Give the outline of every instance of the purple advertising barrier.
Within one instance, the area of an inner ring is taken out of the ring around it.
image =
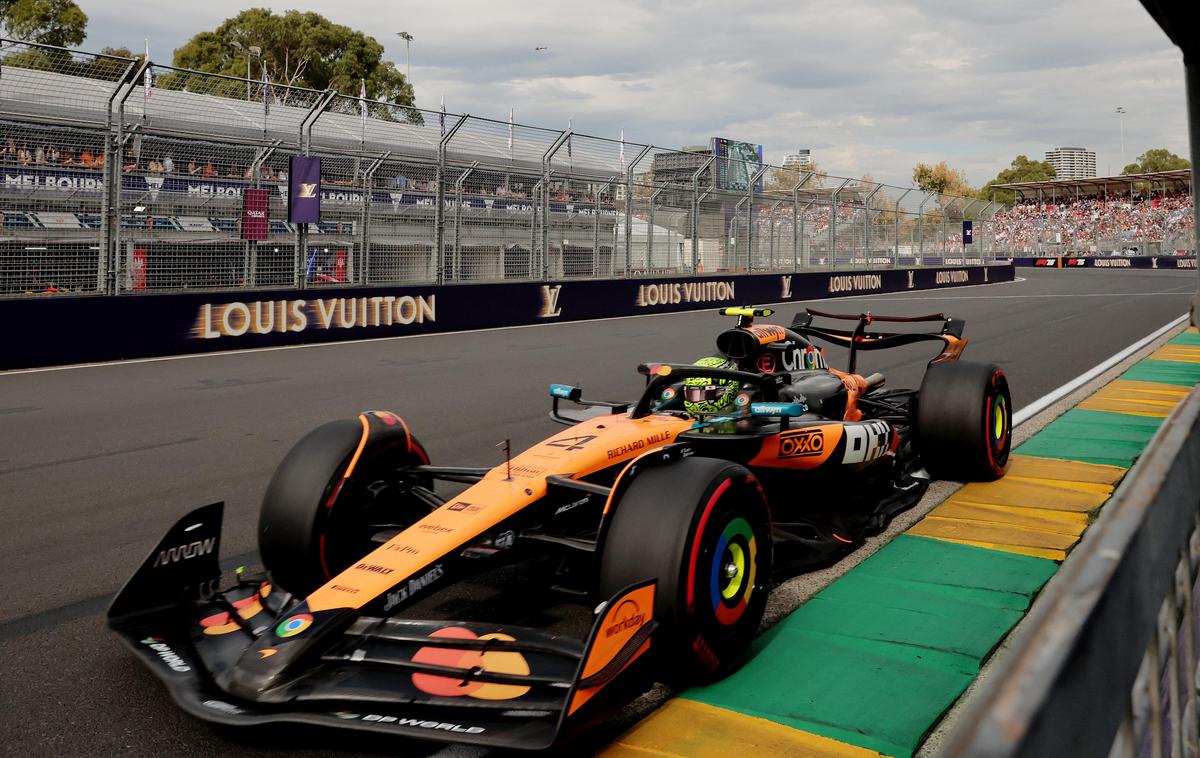
[[[321,200],[320,183],[320,157],[292,156],[290,161],[289,182],[289,221],[293,223],[318,223],[320,219],[320,204]]]
[[[266,241],[268,234],[268,215],[270,191],[266,189],[254,188],[246,188],[243,193],[242,222],[242,231],[241,236],[243,240]]]

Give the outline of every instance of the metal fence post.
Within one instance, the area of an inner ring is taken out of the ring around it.
[[[699,183],[701,175],[711,167],[715,160],[715,156],[709,156],[704,162],[693,174],[691,178],[692,188],[692,216],[691,220],[692,254],[692,260],[691,269],[693,273],[698,272],[700,256],[699,244],[700,224],[700,205],[701,201]],[[709,185],[713,184],[710,179]]]
[[[573,133],[571,129],[559,133],[560,135],[542,157],[542,176],[543,192],[542,196],[541,261],[541,277],[544,281],[549,279],[549,241],[551,173],[550,164],[554,156],[561,147],[569,141]],[[560,246],[560,259],[564,256]],[[560,268],[563,264],[560,260]]]
[[[116,133],[114,143],[114,154],[105,158],[105,194],[109,196],[109,217],[104,219],[104,223],[109,226],[107,247],[103,252],[107,260],[106,285],[104,291],[110,294],[119,294],[120,289],[118,276],[120,256],[122,177],[121,168],[125,136],[125,104],[150,65],[149,60],[144,60],[130,80],[128,88],[117,99],[117,114]]]
[[[369,283],[370,250],[370,229],[372,217],[373,176],[391,154],[391,151],[386,151],[374,160],[363,173],[364,199],[360,222],[360,263],[359,280],[361,284],[365,285]]]
[[[962,209],[960,221],[966,222],[967,218],[968,212],[976,203],[981,201],[977,199],[973,199]],[[960,235],[960,249],[964,265],[966,264],[967,254],[965,235]]]
[[[870,215],[871,211],[870,202],[874,195],[882,189],[883,185],[876,185],[875,189],[871,191],[863,201],[864,209],[864,231],[863,246],[865,266],[869,269],[871,264],[870,247]]]
[[[611,188],[617,177],[612,177],[605,182],[594,194],[593,239],[592,276],[597,276],[599,267],[599,239],[600,217],[600,196],[607,193],[611,196]],[[615,250],[610,252],[610,264],[614,253]]]
[[[831,194],[830,248],[830,268],[836,268],[837,250],[837,226],[838,204],[838,193],[852,180],[846,179]]]
[[[105,179],[101,200],[101,242],[97,257],[96,293],[115,294],[109,289],[107,279],[110,257],[115,255],[114,231],[120,224],[112,219],[114,210],[119,220],[121,177],[120,171],[113,172],[112,165],[121,163],[119,159],[114,159],[114,148],[119,149],[124,119],[123,107],[125,99],[134,87],[138,77],[130,77],[131,71],[142,72],[149,62],[144,62],[139,67],[136,60],[131,60],[115,83],[113,91],[107,99],[105,111],[104,143]],[[128,89],[120,101],[120,112],[117,118],[115,138],[113,132],[113,103],[127,85]]]
[[[633,194],[633,173],[635,168],[648,153],[652,150],[652,146],[647,144],[627,167],[625,174],[626,197],[625,230],[625,256],[626,260],[625,271],[625,276],[629,277],[632,266],[632,216]]]
[[[757,172],[750,176],[747,189],[748,210],[747,215],[747,273],[753,273],[753,263],[756,220],[754,214],[754,194],[757,183],[771,167],[769,165],[760,167]]]
[[[451,279],[456,282],[461,280],[462,275],[461,254],[461,239],[463,192],[463,186],[466,180],[478,166],[478,161],[473,161],[470,165],[455,181],[454,236],[453,255],[451,263]]]
[[[446,132],[439,142],[437,154],[436,178],[435,239],[434,261],[435,269],[435,283],[442,284],[446,281],[445,260],[445,207],[445,191],[446,151],[449,143],[470,118],[469,114],[463,114]]]
[[[332,101],[336,95],[335,91],[327,89],[305,116],[300,125],[300,150],[302,156],[309,156],[311,152],[311,128],[324,110]],[[308,223],[297,223],[297,233],[296,251],[294,258],[293,285],[298,288],[304,289],[308,287],[306,264],[308,259],[307,254]],[[289,174],[289,184],[293,180]]]
[[[902,193],[895,203],[895,241],[893,267],[899,267],[900,247],[901,213],[900,206],[904,198],[913,191],[913,188],[909,188]]]
[[[923,209],[926,202],[933,198],[933,195],[927,194],[918,207],[917,227],[918,247],[917,266],[924,266],[923,243],[924,243],[923,236]]]
[[[804,185],[814,176],[814,172],[809,171],[792,189],[792,214],[793,236],[793,271],[798,271],[802,236],[800,232],[802,221],[799,216],[799,192]]]

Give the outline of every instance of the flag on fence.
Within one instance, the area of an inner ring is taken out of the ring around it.
[[[625,163],[625,149],[624,132],[621,128],[620,135],[620,147],[619,158],[622,165],[626,164]]]
[[[511,152],[513,145],[513,122],[514,112],[512,107],[510,107],[510,111],[508,119],[508,132],[507,145]]]
[[[444,94],[441,97],[439,119],[439,123],[441,135],[444,137],[446,133],[445,116],[446,118],[446,108]]]
[[[365,132],[367,120],[367,93],[365,85],[365,79],[360,79],[360,112],[363,128]]]
[[[573,157],[572,152],[572,139],[571,135],[573,128],[573,121],[569,118],[568,125],[568,130],[567,143],[566,143],[568,159],[570,159]]]
[[[261,85],[263,105],[264,107],[264,118],[270,115],[270,101],[273,95],[266,70],[265,63],[262,68]]]
[[[152,94],[153,77],[151,69],[149,65],[150,59],[150,55],[148,39],[145,39],[145,54],[144,61],[146,65],[144,72],[143,81],[144,99],[149,99]]]

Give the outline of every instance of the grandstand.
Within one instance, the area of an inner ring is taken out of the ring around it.
[[[1195,255],[1194,220],[1190,170],[1178,170],[1111,177],[1017,183],[996,185],[997,189],[1015,191],[1020,199],[1010,207],[996,215],[994,229],[997,248],[1011,254],[1120,255]]]

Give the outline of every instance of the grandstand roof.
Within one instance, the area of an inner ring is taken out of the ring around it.
[[[1139,174],[1081,179],[1057,179],[1033,182],[1023,182],[993,185],[994,188],[1014,191],[1024,197],[1037,195],[1039,191],[1045,196],[1058,196],[1074,194],[1095,194],[1128,191],[1134,184],[1147,183],[1174,188],[1191,189],[1191,173],[1189,168],[1169,171],[1151,172]]]

